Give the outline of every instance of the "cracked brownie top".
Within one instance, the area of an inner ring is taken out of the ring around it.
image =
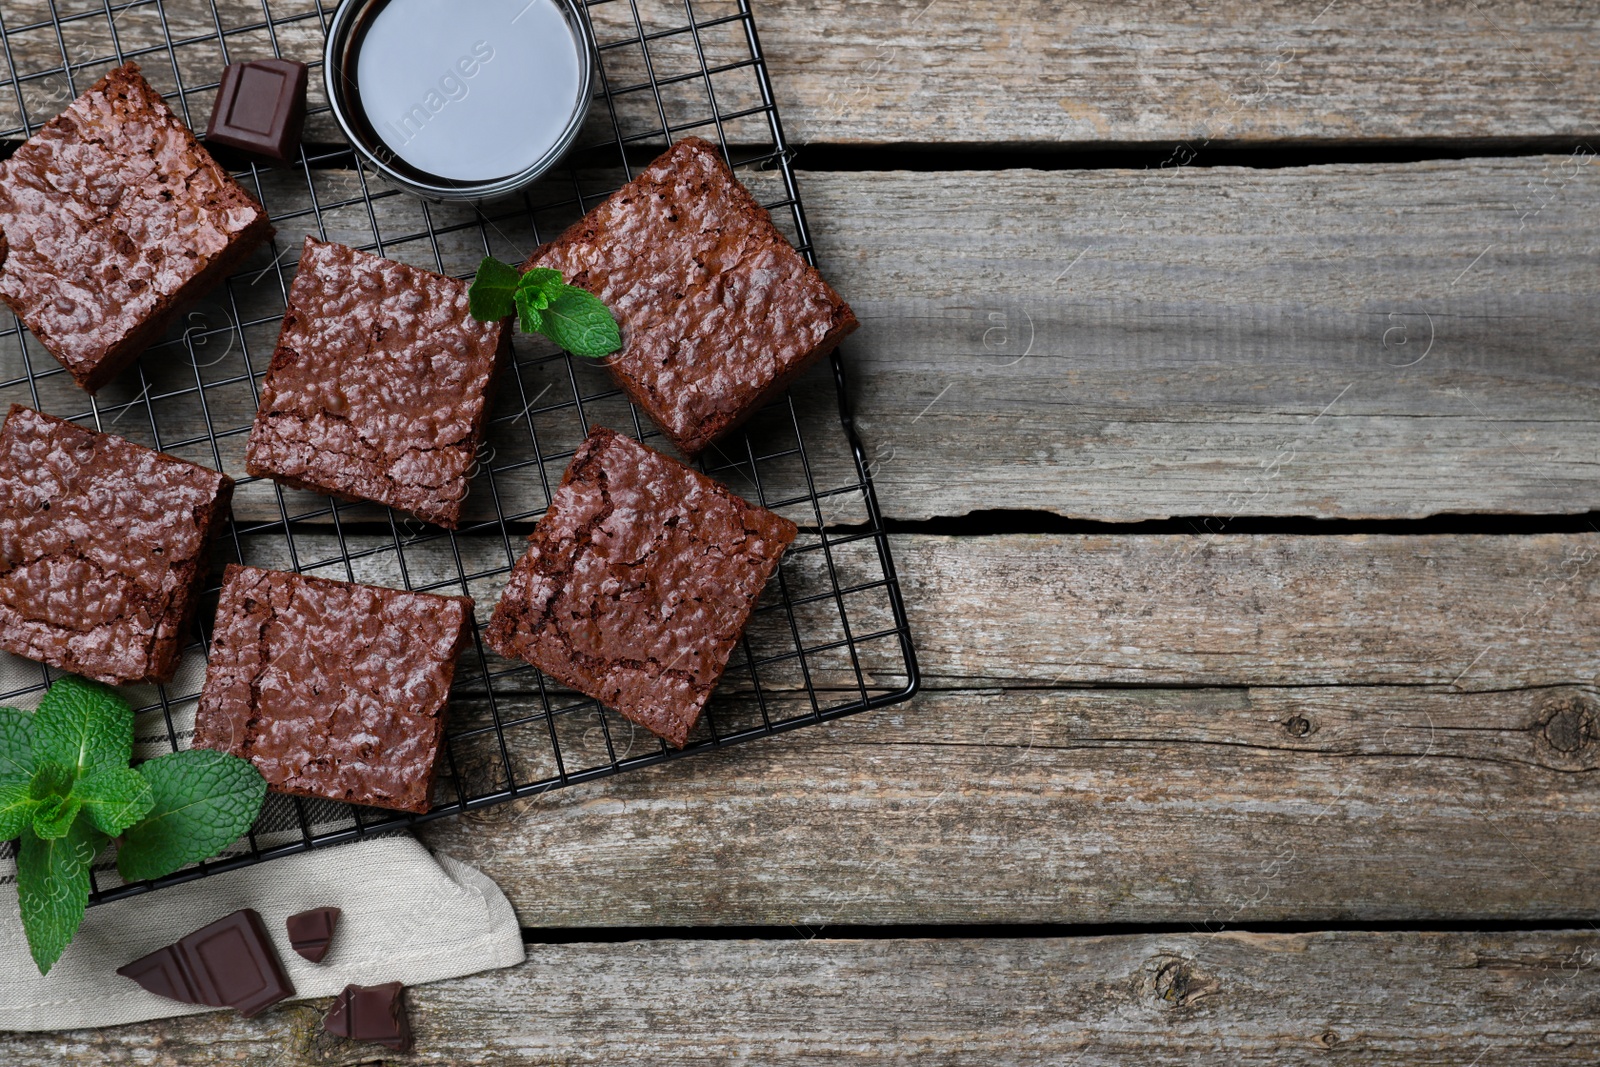
[[[471,629],[471,599],[415,593],[230,564],[226,571],[193,743],[251,759],[273,790],[420,813],[429,810],[437,757],[445,726],[445,708],[458,654]]]
[[[224,474],[14,404],[0,435],[0,648],[109,683],[171,679],[180,636],[192,607],[209,539],[226,515],[234,482]]]
[[[453,528],[459,521],[486,412],[501,339],[501,324],[477,322],[468,314],[468,283],[349,248],[307,237],[249,441],[246,465],[250,473],[341,497],[374,501]]]
[[[0,230],[3,234],[4,264],[0,274],[0,295],[83,386],[92,390],[139,352],[123,352],[124,343],[136,338],[213,265],[235,259],[270,232],[265,211],[217,164],[131,63],[112,71],[40,130],[0,166]]]
[[[595,427],[577,451],[545,516],[541,519],[494,613],[486,638],[497,653],[529,661],[554,678],[607,705],[681,748],[721,675],[764,586],[798,530],[788,519],[747,503],[710,478],[609,429]]]
[[[624,347],[605,361],[613,377],[686,456],[694,456],[776,396],[815,359],[831,351],[858,323],[850,308],[776,228],[767,212],[737,180],[716,149],[700,138],[686,138],[552,242],[538,249],[523,267],[557,268],[568,282],[596,294],[613,312],[622,328]]]

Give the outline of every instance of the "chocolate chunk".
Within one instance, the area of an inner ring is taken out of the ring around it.
[[[246,908],[191,933],[176,942],[125,965],[116,971],[154,993],[184,1003],[234,1008],[248,1018],[295,994],[258,913]]]
[[[208,143],[225,145],[254,155],[287,162],[298,150],[305,114],[308,71],[306,64],[282,59],[259,59],[229,66],[224,70],[205,138]]]
[[[328,1033],[356,1040],[380,1044],[401,1052],[410,1051],[413,1044],[412,1035],[403,996],[404,988],[398,981],[370,987],[349,985],[339,994],[324,1021],[324,1029]]]
[[[294,951],[311,962],[320,963],[328,952],[334,930],[342,911],[335,906],[310,910],[290,916],[286,922],[288,934]]]

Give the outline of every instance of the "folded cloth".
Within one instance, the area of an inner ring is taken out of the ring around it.
[[[117,968],[243,907],[259,912],[300,998],[336,995],[348,983],[375,984],[392,981],[413,985],[518,964],[525,958],[517,917],[498,887],[480,872],[443,855],[432,854],[411,836],[399,834],[319,849],[90,908],[77,936],[48,976],[40,976],[29,954],[20,921],[14,880],[0,886],[0,1030],[46,1030],[103,1026],[217,1010],[180,1003],[155,995],[116,973]],[[292,951],[284,923],[289,914],[329,905],[343,910],[327,956],[317,965]]]

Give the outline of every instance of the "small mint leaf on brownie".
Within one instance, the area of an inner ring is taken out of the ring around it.
[[[492,257],[484,257],[468,292],[469,300],[469,312],[474,319],[484,322],[498,321],[512,315],[516,309],[513,302],[522,277],[516,269]]]
[[[544,299],[542,294],[530,289],[518,289],[515,295],[514,301],[519,317],[519,324],[524,333],[540,333],[545,331],[545,319],[540,301],[548,305],[548,300]]]
[[[533,268],[523,274],[518,284],[518,291],[531,291],[537,294],[535,306],[542,309],[548,306],[551,300],[559,295],[565,284],[560,272],[550,268]]]
[[[266,794],[266,781],[249,761],[226,753],[203,748],[180,751],[148,761],[137,769],[152,791],[154,803],[147,816],[124,832],[117,859],[119,872],[129,881],[142,881],[172,873],[187,864],[211,858],[245,833],[258,815]]]
[[[599,298],[578,287],[565,285],[543,314],[544,324],[543,333],[560,346],[575,355],[588,358],[601,358],[621,348],[621,339],[618,324],[611,312]]]

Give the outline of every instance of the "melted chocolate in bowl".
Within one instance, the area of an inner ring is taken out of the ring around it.
[[[337,13],[329,36],[327,72],[337,117],[361,152],[390,177],[426,196],[462,198],[496,195],[526,184],[553,164],[574,139],[588,105],[591,74],[590,47],[581,19],[564,0],[348,0]]]

